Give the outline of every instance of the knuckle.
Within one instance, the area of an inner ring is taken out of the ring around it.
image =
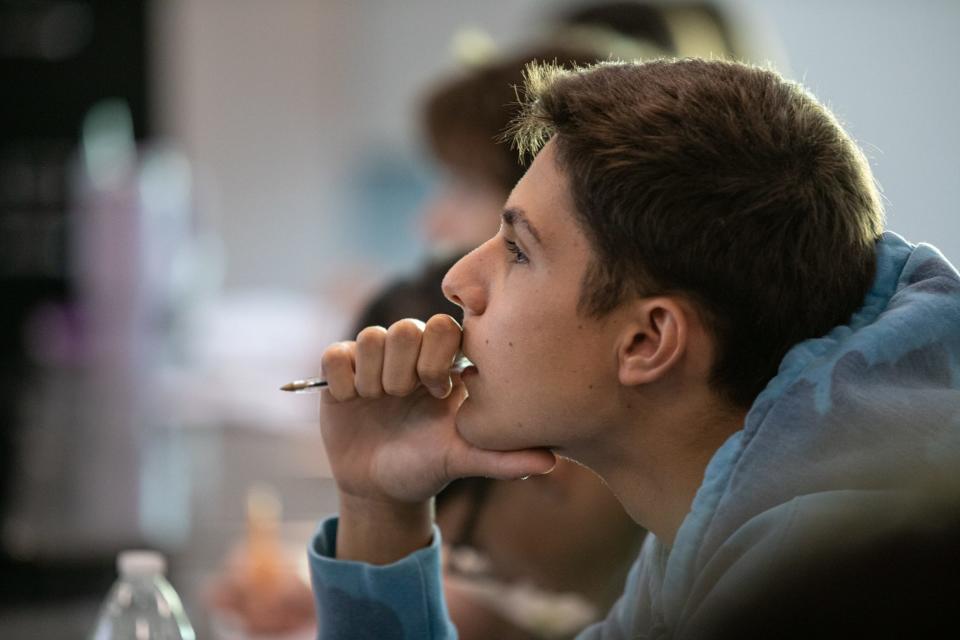
[[[461,332],[460,326],[454,318],[446,314],[438,314],[431,317],[427,323],[424,331],[437,336],[458,336]]]
[[[321,370],[328,383],[328,390],[335,401],[342,402],[352,399],[355,395],[352,372],[352,354],[353,344],[349,342],[341,342],[329,346],[324,352],[321,359]]]
[[[350,354],[350,347],[348,343],[338,342],[327,347],[323,353],[321,359],[321,364],[324,371],[328,371],[331,369],[349,362]]]
[[[382,343],[387,334],[387,330],[381,326],[369,326],[360,331],[356,340],[358,347],[362,347],[373,346]]]
[[[408,318],[393,323],[387,332],[387,337],[402,341],[418,341],[423,331],[423,323],[417,320]]]

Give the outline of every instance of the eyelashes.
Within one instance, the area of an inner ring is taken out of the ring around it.
[[[529,263],[529,258],[514,241],[504,238],[507,251],[512,254],[511,262],[518,264],[525,264]]]

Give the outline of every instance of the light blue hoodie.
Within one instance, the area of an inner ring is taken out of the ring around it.
[[[819,547],[859,543],[901,526],[919,492],[944,481],[955,482],[960,468],[960,274],[930,245],[910,245],[894,233],[886,233],[878,244],[877,275],[864,303],[847,325],[836,327],[827,336],[798,343],[787,353],[778,372],[752,406],[742,429],[731,436],[716,452],[671,549],[650,535],[630,574],[625,590],[606,620],[585,630],[580,638],[601,639],[697,637],[719,614],[741,605],[743,588],[786,569],[788,561]],[[432,545],[386,568],[334,560],[336,520],[326,521],[308,550],[322,638],[455,638],[443,601],[439,562],[439,532]]]

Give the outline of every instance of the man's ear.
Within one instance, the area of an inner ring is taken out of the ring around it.
[[[625,387],[651,383],[665,376],[682,358],[688,347],[689,326],[688,309],[670,297],[644,298],[635,302],[629,320],[624,328],[618,349],[619,369],[619,380]]]

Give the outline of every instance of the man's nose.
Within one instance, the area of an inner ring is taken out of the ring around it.
[[[483,264],[485,260],[483,254],[486,243],[462,258],[449,269],[442,282],[442,290],[447,299],[464,309],[465,314],[476,315],[483,313],[486,305],[486,283],[481,276],[484,272]]]

